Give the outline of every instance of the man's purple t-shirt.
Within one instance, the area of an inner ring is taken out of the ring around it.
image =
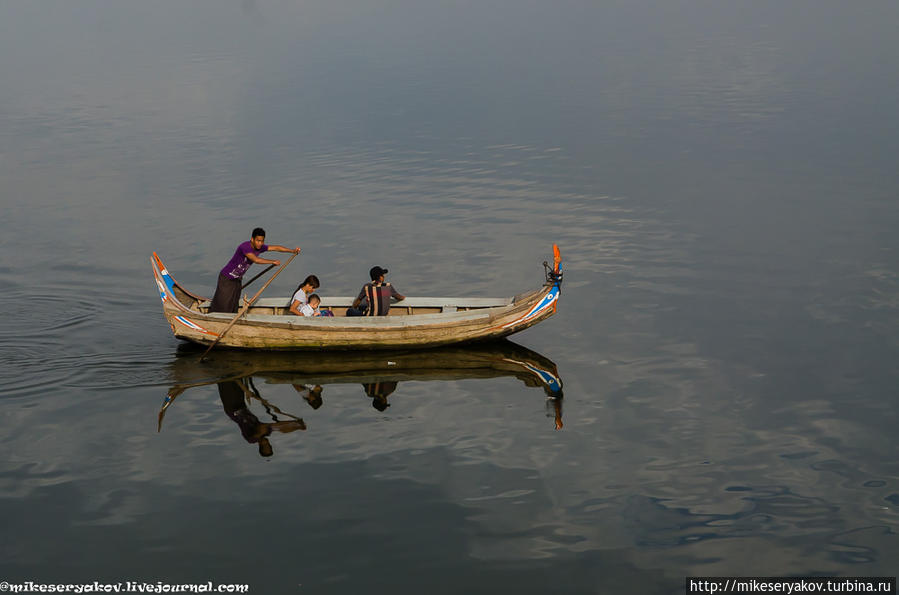
[[[262,253],[268,251],[268,245],[263,244],[260,250],[255,250],[252,245],[252,241],[245,241],[238,246],[233,256],[220,272],[224,276],[234,279],[238,279],[242,277],[253,263],[245,254],[252,253],[258,256]]]

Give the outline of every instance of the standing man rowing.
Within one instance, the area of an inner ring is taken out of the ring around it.
[[[218,312],[237,313],[243,276],[253,263],[262,264],[280,265],[280,261],[262,258],[258,255],[267,251],[272,251],[297,254],[301,251],[300,247],[290,249],[280,245],[266,245],[264,241],[266,236],[264,229],[256,227],[252,232],[251,240],[241,243],[237,248],[234,254],[219,274],[215,293],[213,297],[209,312]]]

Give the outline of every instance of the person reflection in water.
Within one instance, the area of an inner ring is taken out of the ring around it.
[[[317,409],[321,407],[323,403],[321,395],[323,388],[319,385],[311,386],[299,384],[294,384],[293,387],[300,395],[313,409]]]
[[[244,379],[218,383],[218,389],[224,410],[230,419],[238,424],[242,435],[247,442],[258,444],[259,454],[264,457],[269,457],[273,455],[273,449],[268,437],[275,431],[286,433],[306,429],[304,422],[300,419],[266,423],[261,421],[248,409],[245,395],[253,395],[246,385]]]
[[[387,397],[396,390],[398,383],[394,381],[366,383],[362,385],[367,395],[373,399],[372,406],[379,411],[383,411],[391,405],[387,402]]]

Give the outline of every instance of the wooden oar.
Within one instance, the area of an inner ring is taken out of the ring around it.
[[[260,277],[277,265],[272,264],[259,273],[247,282],[242,285],[240,289],[244,289]]]
[[[199,361],[202,362],[206,356],[212,349],[224,336],[243,315],[258,298],[261,294],[290,263],[297,255],[295,252],[259,290],[249,301],[247,301],[238,313],[224,330],[218,336],[201,357]]]

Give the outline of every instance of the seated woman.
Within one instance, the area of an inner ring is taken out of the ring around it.
[[[319,279],[314,275],[309,275],[297,288],[292,297],[289,306],[290,313],[297,315],[302,315],[301,307],[308,303],[308,295],[313,293],[316,289],[320,287]]]

